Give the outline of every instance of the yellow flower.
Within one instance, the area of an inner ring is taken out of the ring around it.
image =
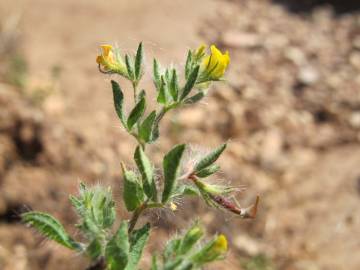
[[[228,249],[228,244],[227,240],[225,236],[221,234],[217,236],[206,245],[196,254],[192,257],[193,261],[199,265],[220,259],[224,256]]]
[[[170,204],[170,208],[172,211],[176,211],[177,209],[177,205],[175,203],[171,202]]]
[[[224,55],[219,49],[217,49],[215,45],[211,45],[210,50],[211,50],[211,54],[205,57],[202,62],[201,65],[201,69],[203,70],[204,76],[207,76],[209,80],[210,79],[215,80],[220,79],[224,74],[227,67],[230,62],[230,58],[227,50]]]
[[[212,251],[215,253],[220,255],[225,253],[227,251],[228,247],[228,243],[226,237],[222,234],[218,236],[217,237],[213,244]]]
[[[126,67],[121,58],[114,49],[113,46],[109,45],[105,44],[107,45],[101,45],[102,52],[100,56],[99,54],[96,59],[96,62],[105,69],[105,71],[116,73],[118,73],[121,75],[127,75]]]

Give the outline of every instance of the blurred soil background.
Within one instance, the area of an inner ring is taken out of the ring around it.
[[[95,60],[100,43],[113,43],[127,51],[133,51],[139,41],[144,40],[149,72],[153,56],[158,57],[163,64],[179,63],[179,69],[184,64],[186,49],[196,47],[201,43],[214,43],[231,54],[231,63],[226,84],[217,83],[203,103],[167,115],[160,142],[149,150],[159,165],[162,156],[174,143],[189,142],[197,149],[207,149],[229,139],[228,149],[219,161],[223,169],[217,179],[248,188],[237,197],[244,206],[251,202],[258,193],[262,198],[258,219],[245,222],[219,210],[210,210],[200,199],[181,201],[176,215],[168,211],[148,213],[142,221],[150,220],[155,227],[143,264],[146,270],[151,253],[162,248],[169,235],[189,225],[189,221],[200,216],[210,233],[224,232],[231,241],[231,250],[227,259],[214,265],[208,269],[278,270],[305,270],[360,269],[360,7],[359,1],[259,0],[154,0],[60,1],[44,0],[20,1],[0,0],[0,270],[85,269],[86,261],[41,237],[20,223],[18,214],[28,209],[47,211],[62,221],[71,233],[78,234],[72,225],[76,218],[67,199],[69,193],[74,194],[80,181],[93,184],[100,183],[113,186],[119,207],[118,215],[126,219],[128,215],[121,206],[121,178],[119,162],[124,161],[131,166],[135,142],[123,132],[114,112],[109,82],[110,78],[98,72]],[[152,88],[151,77],[144,78],[143,87]]]

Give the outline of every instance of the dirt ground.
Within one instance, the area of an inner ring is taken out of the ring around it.
[[[240,220],[218,210],[211,210],[199,200],[183,201],[175,217],[171,212],[148,213],[144,219],[152,222],[155,227],[143,264],[146,270],[152,252],[161,248],[170,234],[187,226],[190,220],[200,216],[210,233],[221,232],[229,237],[231,250],[226,260],[214,265],[208,269],[283,270],[356,270],[360,269],[360,210],[360,15],[356,6],[345,9],[329,5],[318,5],[301,9],[291,9],[293,1],[241,0],[150,0],[64,1],[36,0],[18,1],[0,0],[0,161],[0,269],[8,270],[69,269],[84,269],[85,260],[42,238],[20,223],[17,213],[30,209],[49,212],[61,220],[70,232],[77,233],[71,225],[76,220],[66,196],[76,193],[79,181],[111,185],[120,204],[120,160],[130,164],[135,142],[123,132],[113,110],[109,78],[98,72],[95,61],[100,43],[113,43],[128,51],[133,51],[139,41],[144,41],[149,71],[153,55],[165,64],[177,63],[184,64],[186,50],[202,43],[214,43],[230,52],[231,62],[226,84],[217,84],[203,103],[171,114],[166,118],[160,142],[149,150],[158,163],[174,142],[184,142],[207,149],[229,139],[229,149],[219,161],[223,171],[218,177],[235,185],[245,185],[248,189],[237,197],[241,203],[247,204],[259,193],[262,199],[258,219],[251,221]],[[143,81],[143,88],[152,88],[150,76]],[[119,205],[119,217],[128,218],[126,211]],[[21,70],[22,61],[27,65],[26,71]]]

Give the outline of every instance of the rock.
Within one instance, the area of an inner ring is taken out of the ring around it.
[[[353,112],[350,116],[348,120],[350,125],[354,128],[360,128],[360,111],[356,111],[358,112]]]
[[[352,53],[349,57],[349,61],[352,66],[358,70],[360,70],[360,53],[356,52]]]
[[[222,37],[222,42],[223,42],[225,46],[235,48],[252,48],[257,47],[261,45],[261,41],[260,37],[256,34],[252,33],[247,33],[239,31],[234,30],[230,30],[226,32],[225,32]]]
[[[265,136],[263,142],[262,141],[261,154],[260,152],[262,164],[266,167],[272,167],[276,165],[280,158],[282,153],[283,141],[283,137],[280,130],[276,129],[271,129],[265,133]]]
[[[267,37],[265,41],[265,46],[269,49],[276,49],[283,48],[287,46],[289,42],[289,40],[285,35],[279,34],[272,34]]]
[[[304,65],[306,62],[306,58],[304,53],[301,49],[294,47],[289,47],[285,52],[285,57],[294,63],[299,66]]]
[[[311,85],[315,83],[319,80],[319,74],[317,70],[313,67],[309,66],[305,66],[305,67],[300,68],[298,75],[298,80],[302,83],[306,85]]]
[[[354,49],[356,49],[360,50],[360,35],[359,35],[353,39],[352,44]]]

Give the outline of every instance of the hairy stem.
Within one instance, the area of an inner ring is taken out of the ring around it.
[[[133,81],[132,84],[133,88],[134,100],[134,104],[138,103],[137,102],[138,94],[137,87],[137,83]]]
[[[130,220],[129,225],[128,233],[130,234],[133,230],[134,229],[137,222],[139,218],[142,213],[147,207],[147,202],[145,202],[137,208],[134,212]]]

